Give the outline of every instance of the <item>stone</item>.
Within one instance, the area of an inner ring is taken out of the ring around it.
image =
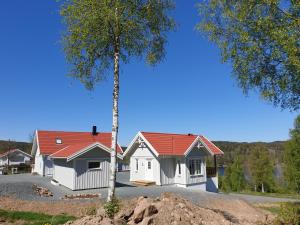
[[[142,225],[149,225],[153,224],[153,218],[151,217],[145,217],[141,223],[139,224]]]
[[[152,204],[148,206],[145,210],[144,216],[147,217],[151,216],[157,213],[158,213],[158,211],[156,207]]]

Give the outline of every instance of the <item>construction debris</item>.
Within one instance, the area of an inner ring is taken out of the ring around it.
[[[101,194],[79,194],[75,195],[66,195],[60,199],[63,199],[61,200],[72,199],[87,199],[96,198],[100,198]]]
[[[33,191],[40,196],[45,197],[53,197],[53,194],[48,188],[40,187],[35,184],[33,186]]]

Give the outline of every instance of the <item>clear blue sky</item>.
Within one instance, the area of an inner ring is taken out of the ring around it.
[[[194,27],[199,20],[195,6],[196,1],[182,1],[178,0],[175,17],[179,25],[177,32],[169,34],[166,60],[153,69],[140,61],[133,61],[121,68],[120,119],[120,144],[127,145],[138,130],[164,132],[195,133],[201,133],[213,140],[262,141],[284,140],[288,138],[288,131],[292,126],[296,113],[291,113],[287,110],[283,111],[262,100],[257,93],[250,93],[249,97],[244,96],[232,78],[230,65],[221,64],[218,49],[195,31]],[[1,2],[0,13],[0,94],[1,98],[0,121],[0,139],[11,139],[28,141],[29,134],[36,129],[78,131],[89,131],[94,124],[98,126],[101,131],[109,131],[111,127],[112,79],[100,84],[94,92],[89,92],[77,81],[66,76],[68,69],[59,41],[63,28],[58,11],[58,3],[54,0],[7,0]]]

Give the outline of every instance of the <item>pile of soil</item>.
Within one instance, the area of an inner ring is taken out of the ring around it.
[[[173,225],[197,225],[201,224],[206,225],[217,225],[221,224],[226,225],[237,224],[250,225],[254,225],[262,223],[267,223],[270,219],[261,211],[249,205],[245,202],[241,202],[238,206],[243,213],[240,214],[234,213],[230,210],[226,212],[226,208],[218,209],[220,208],[204,208],[196,205],[187,200],[170,193],[163,193],[160,198],[153,199],[145,197],[140,197],[134,200],[134,204],[128,204],[112,219],[106,217],[103,210],[99,210],[96,216],[87,216],[72,222],[65,223],[68,225],[106,225],[111,224],[118,225],[122,225],[126,224],[131,225],[149,225],[153,224],[160,225],[164,225],[168,224]],[[232,207],[236,204],[230,200]],[[254,216],[250,214],[254,212]],[[243,216],[247,214],[249,216]]]

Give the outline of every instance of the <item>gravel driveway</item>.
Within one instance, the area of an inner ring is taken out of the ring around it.
[[[17,175],[12,175],[0,176],[0,196],[13,196],[20,199],[29,200],[55,201],[66,195],[89,193],[101,193],[101,198],[105,199],[107,195],[107,188],[87,190],[77,191],[73,191],[63,186],[55,186],[50,183],[51,178],[31,175],[32,174],[21,174]],[[129,181],[129,172],[119,172],[117,175],[117,184],[116,193],[119,198],[130,198],[140,196],[158,197],[165,192],[172,192],[203,206],[205,206],[211,199],[243,199],[251,203],[279,202],[294,201],[293,199],[279,198],[234,194],[211,193],[198,190],[194,190],[172,186],[152,186],[144,187],[132,185]],[[41,197],[35,194],[32,188],[33,184],[48,188],[53,193],[54,197]]]

